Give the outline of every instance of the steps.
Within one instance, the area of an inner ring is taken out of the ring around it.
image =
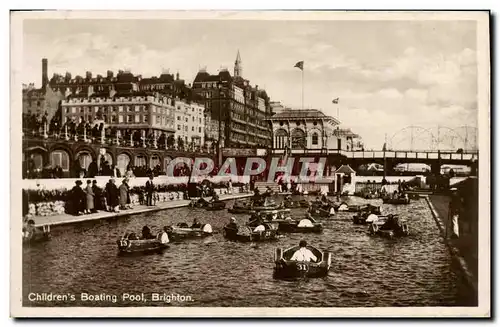
[[[255,182],[255,186],[254,184],[255,189],[259,189],[260,193],[264,193],[267,189],[268,186],[273,192],[279,192],[279,186],[277,183],[271,182]]]

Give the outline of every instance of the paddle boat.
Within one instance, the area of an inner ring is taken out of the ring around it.
[[[170,226],[167,232],[168,236],[171,241],[177,241],[185,239],[197,238],[201,238],[206,237],[213,235],[212,225],[208,224],[203,224],[198,228],[194,228],[190,227],[185,223],[180,223],[175,226]]]
[[[386,204],[391,204],[395,205],[404,204],[409,204],[410,202],[410,200],[408,196],[406,194],[405,196],[389,197],[384,197],[383,199],[383,203]]]
[[[145,254],[160,253],[169,247],[169,241],[167,237],[162,243],[162,237],[165,232],[158,232],[155,236],[149,233],[149,228],[145,227],[143,229],[143,237],[139,238],[135,233],[127,233],[122,236],[117,242],[119,254],[124,255]]]
[[[360,212],[370,210],[373,208],[379,208],[377,209],[373,209],[374,210],[378,210],[372,213],[380,214],[380,207],[374,206],[370,204],[358,205],[348,205],[347,203],[343,202],[336,208],[337,211],[348,212]]]
[[[34,226],[34,221],[30,220],[23,228],[22,232],[22,236],[23,244],[27,245],[31,245],[48,241],[51,239],[50,225],[45,226],[37,227]]]
[[[402,237],[410,235],[408,226],[406,223],[400,222],[397,215],[389,215],[380,219],[376,220],[370,224],[369,229],[369,235],[377,235],[383,237],[389,238],[391,239],[397,237]]]
[[[253,203],[253,205],[252,210],[256,212],[260,211],[269,210],[275,210],[280,209],[280,205],[277,204],[274,200],[267,197],[266,197],[264,201],[256,202]]]
[[[377,216],[382,214],[381,213],[380,207],[376,206],[368,205],[369,206],[365,208],[353,217],[353,222],[356,224],[363,224],[372,222],[373,218],[373,216],[377,217]],[[372,216],[369,220],[368,218],[371,216]]]
[[[323,225],[317,222],[311,217],[307,217],[303,219],[299,220],[295,220],[291,218],[290,213],[290,209],[283,209],[281,210],[275,210],[277,211],[262,214],[262,212],[259,217],[252,216],[253,220],[248,223],[248,226],[252,227],[256,227],[263,223],[278,224],[278,232],[295,233],[321,233],[323,230]]]
[[[208,211],[213,211],[222,210],[226,209],[226,204],[224,201],[218,200],[219,201],[208,202],[205,208]]]
[[[306,262],[292,261],[291,259],[296,251],[301,247],[298,246],[294,246],[283,251],[281,248],[276,248],[274,258],[275,265],[273,273],[273,278],[278,279],[290,279],[307,277],[308,278],[315,278],[326,277],[331,266],[331,253],[324,252],[312,246],[306,246],[317,258],[316,262]]]
[[[314,204],[309,208],[308,213],[309,213],[313,216],[318,217],[329,217],[333,215],[335,215],[335,209],[333,206],[326,204],[328,205],[322,204]]]
[[[234,204],[231,208],[227,208],[229,213],[240,214],[250,213],[254,212],[253,207],[253,201],[249,200],[251,201],[238,201],[234,203]]]
[[[233,241],[244,242],[258,242],[273,241],[278,239],[278,223],[264,223],[254,228],[247,226],[241,226],[237,229],[232,228],[228,227],[224,227],[224,237],[229,240]]]

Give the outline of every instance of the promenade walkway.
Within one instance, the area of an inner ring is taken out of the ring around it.
[[[452,239],[451,225],[451,221],[448,217],[448,208],[450,200],[450,197],[445,195],[432,195],[428,197],[432,205],[435,210],[438,218],[443,226],[446,240],[451,247],[454,253],[465,262],[468,273],[471,275],[473,286],[477,291],[478,273],[478,238],[476,233],[469,228],[461,228],[460,233],[460,237],[457,239]],[[459,225],[464,226],[464,223]]]
[[[49,216],[36,216],[33,218],[36,226],[50,225],[51,226],[75,223],[117,217],[134,215],[147,212],[152,212],[188,206],[191,200],[176,200],[174,201],[170,201],[158,203],[157,205],[152,207],[143,205],[138,205],[133,208],[134,209],[124,210],[117,213],[102,211],[92,214],[76,216],[64,214]],[[220,195],[219,197],[222,201],[236,199],[251,197],[253,193],[241,193],[243,194]]]

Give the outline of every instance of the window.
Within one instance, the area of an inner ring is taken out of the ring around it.
[[[118,116],[118,121],[119,123],[123,123],[123,116],[121,115]]]
[[[158,115],[156,115],[156,123],[159,124],[161,123],[161,117]]]
[[[117,117],[118,116],[114,115],[112,116],[111,117],[112,123],[116,123],[117,121]]]
[[[133,123],[133,116],[131,115],[126,116],[128,117],[127,122],[129,123]]]
[[[143,115],[143,122],[146,123],[148,122],[149,116],[147,115]]]
[[[199,133],[201,133],[201,127],[199,127]]]
[[[69,169],[69,156],[67,152],[62,150],[57,150],[52,152],[50,158],[52,167],[60,166],[63,170],[64,171],[68,171]]]
[[[179,121],[180,120],[180,116],[177,116],[177,120]]]
[[[139,115],[135,115],[135,121],[133,122],[138,123],[140,122],[140,116]]]
[[[186,116],[185,121],[186,122],[188,122],[188,118]]]
[[[192,131],[193,133],[195,129],[193,125],[192,127]]]
[[[72,107],[72,113],[76,113],[76,109],[78,109],[76,107]]]
[[[184,131],[188,132],[186,131],[188,131],[188,126],[184,126]]]
[[[140,111],[140,109],[138,105],[135,105],[135,108],[134,108],[136,112]]]
[[[196,121],[195,120],[195,117],[192,117],[192,122]]]
[[[199,123],[201,124],[202,123],[202,119],[200,117],[199,119]]]
[[[318,145],[318,135],[317,133],[313,133],[312,136],[312,145]]]
[[[181,129],[181,125],[178,124],[177,126],[177,130],[180,131]]]

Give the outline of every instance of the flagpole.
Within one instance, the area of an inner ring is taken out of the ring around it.
[[[303,65],[302,72],[302,110],[304,110],[304,67]]]

